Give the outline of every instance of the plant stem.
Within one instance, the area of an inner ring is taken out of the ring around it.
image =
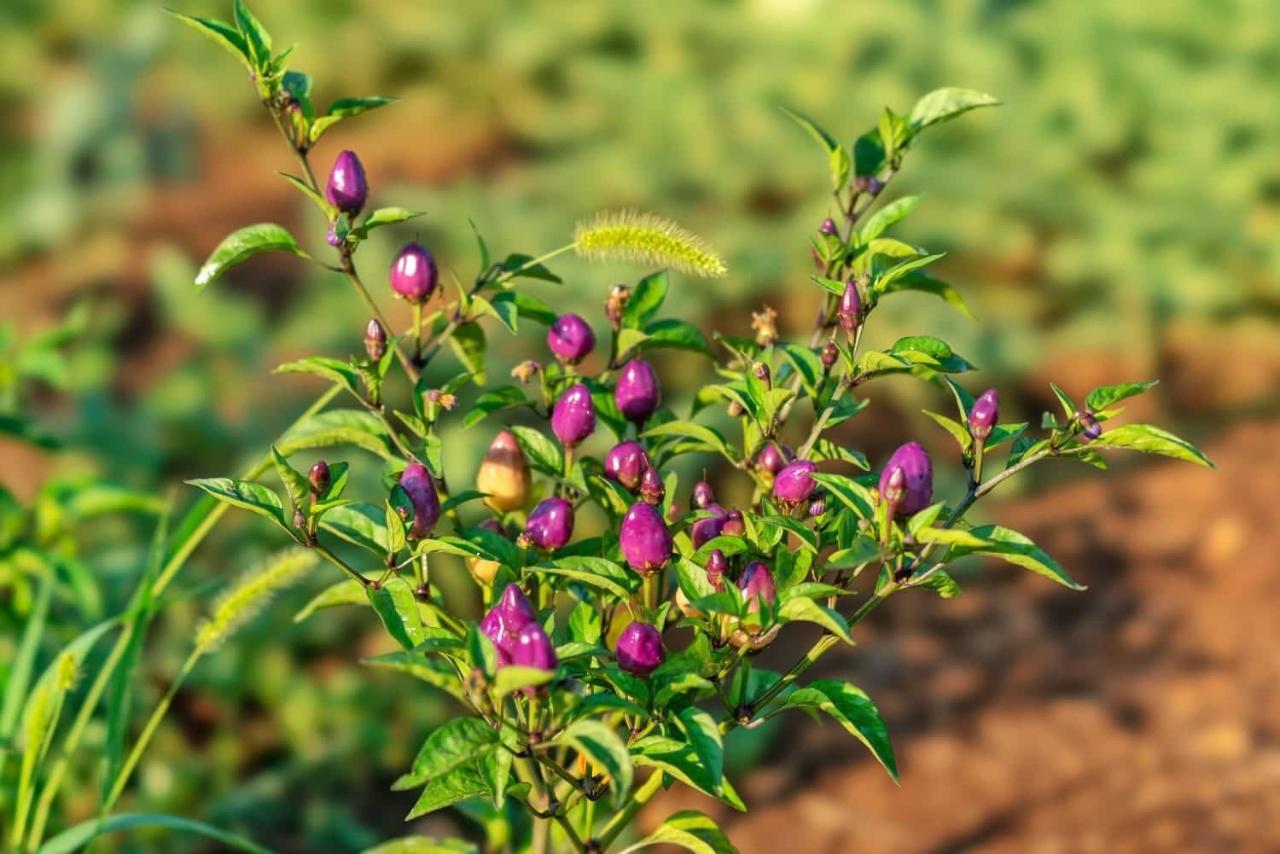
[[[640,810],[657,792],[661,788],[664,778],[664,772],[656,769],[642,786],[637,790],[629,803],[610,820],[600,834],[599,840],[602,850],[607,850],[609,846],[633,819]]]

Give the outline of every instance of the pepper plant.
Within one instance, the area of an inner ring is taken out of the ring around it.
[[[323,213],[332,259],[311,258],[288,230],[270,222],[239,229],[215,249],[196,277],[201,288],[259,252],[286,252],[312,260],[348,280],[370,316],[353,328],[354,355],[315,355],[277,369],[313,375],[329,387],[246,478],[206,478],[190,482],[220,503],[257,513],[279,529],[281,538],[341,573],[299,616],[318,620],[333,606],[367,605],[399,649],[370,660],[454,696],[460,713],[433,732],[393,788],[421,790],[408,820],[457,804],[485,831],[488,849],[598,852],[666,843],[701,852],[735,850],[710,817],[679,811],[639,839],[632,819],[660,790],[681,784],[743,811],[747,807],[725,773],[725,749],[735,735],[795,709],[830,718],[862,742],[893,779],[899,773],[885,725],[868,694],[841,678],[807,679],[809,669],[874,610],[896,595],[958,595],[952,565],[972,555],[1002,560],[1073,589],[1082,588],[1055,560],[1017,530],[968,520],[972,506],[1019,473],[1048,460],[1073,460],[1105,469],[1104,451],[1126,449],[1210,464],[1191,444],[1152,425],[1111,422],[1126,399],[1149,390],[1155,382],[1126,382],[1095,389],[1079,404],[1054,386],[1061,409],[1031,424],[1001,418],[997,389],[972,394],[971,364],[939,338],[923,334],[872,347],[876,310],[883,300],[914,290],[965,308],[960,294],[927,270],[940,256],[890,235],[920,200],[912,195],[882,205],[886,189],[930,127],[997,101],[979,92],[949,87],[926,94],[905,114],[886,108],[878,124],[846,145],[805,117],[787,112],[819,145],[830,175],[830,213],[809,238],[821,308],[812,329],[789,341],[768,306],[752,316],[752,336],[712,335],[662,312],[667,292],[692,277],[729,275],[724,262],[702,240],[654,214],[604,213],[579,225],[566,245],[543,253],[495,255],[478,231],[473,277],[446,283],[432,250],[413,241],[386,264],[388,294],[412,307],[412,323],[396,330],[379,307],[365,244],[372,231],[421,216],[416,210],[370,206],[369,179],[356,153],[342,150],[322,182],[312,155],[349,118],[392,102],[384,97],[340,98],[321,111],[310,84],[241,1],[231,23],[177,15],[240,59],[297,162],[296,172],[282,176]],[[928,412],[953,447],[939,458],[963,473],[963,493],[935,495],[933,457],[911,436],[886,460],[871,460],[832,434],[866,407],[865,386],[890,375],[909,375],[935,388],[944,412]],[[588,260],[629,260],[658,271],[609,289],[599,317],[559,313],[537,295],[560,279],[549,264],[570,251]],[[283,558],[231,590],[198,636],[193,662],[225,635],[255,600],[296,577],[312,562]],[[546,327],[546,359],[513,365],[510,381],[490,382],[485,336]],[[679,349],[682,367],[707,370],[709,382],[688,399],[665,399],[650,353]],[[459,471],[441,435],[451,419],[494,436],[478,471]],[[757,656],[801,623],[817,625],[817,642],[781,673],[756,664]],[[479,616],[447,600],[433,577],[460,564],[466,565],[485,605]],[[383,488],[356,495],[348,471],[373,466]],[[721,493],[748,496],[729,507],[706,477],[689,484],[678,472],[717,470]],[[154,727],[147,726],[111,790],[111,807]],[[447,347],[461,369],[449,378],[437,360]],[[299,466],[320,448],[327,458]]]

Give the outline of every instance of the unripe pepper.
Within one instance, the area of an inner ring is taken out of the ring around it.
[[[331,471],[325,460],[319,460],[309,469],[308,478],[311,495],[314,500],[323,496],[329,489],[331,485]]]
[[[344,150],[338,154],[330,173],[325,190],[326,198],[333,207],[351,216],[358,214],[365,205],[368,197],[368,186],[363,166],[355,153],[349,150]]]
[[[530,622],[516,633],[515,643],[511,653],[511,663],[515,666],[531,668],[544,671],[553,671],[558,667],[558,663],[554,647],[542,626],[536,622]],[[528,694],[536,693],[538,689],[530,687],[523,690]]]
[[[711,503],[705,510],[711,511],[714,515],[708,516],[695,520],[690,527],[690,537],[695,549],[701,548],[702,545],[720,535],[723,531],[728,515],[720,506]]]
[[[386,353],[388,340],[386,330],[377,318],[371,318],[366,326],[364,341],[366,353],[372,362],[379,362]]]
[[[1101,424],[1092,413],[1085,411],[1077,412],[1077,417],[1082,429],[1082,435],[1088,441],[1096,440],[1102,435],[1103,429]]]
[[[565,447],[572,448],[587,438],[596,428],[596,414],[590,391],[586,385],[579,383],[566,390],[555,404],[551,417],[552,430]]]
[[[488,495],[484,500],[489,507],[498,512],[507,512],[524,507],[532,491],[532,477],[525,455],[515,435],[510,430],[502,430],[495,436],[477,472],[475,489]]]
[[[764,472],[774,475],[778,474],[794,457],[793,451],[785,446],[780,446],[774,442],[769,442],[757,454],[756,462],[757,468]]]
[[[656,374],[649,363],[640,359],[632,359],[623,367],[615,388],[615,400],[623,416],[634,423],[641,424],[658,408],[661,398],[660,388]]]
[[[426,466],[417,462],[409,464],[401,474],[399,483],[409,498],[414,512],[414,517],[411,535],[416,538],[425,538],[429,536],[440,514],[440,504],[432,476]]]
[[[840,298],[837,315],[838,321],[842,329],[851,334],[856,330],[862,311],[862,305],[856,281],[849,278],[845,283],[845,288]]]
[[[619,545],[628,564],[635,571],[647,575],[663,568],[669,561],[673,547],[673,539],[660,513],[653,505],[637,501],[625,514],[619,530]]]
[[[737,586],[747,606],[747,614],[759,613],[762,605],[771,606],[776,602],[776,586],[772,573],[765,564],[757,561],[749,564],[744,569]],[[760,627],[738,622],[729,638],[731,644],[737,649],[747,645],[753,650],[760,650],[769,644],[778,634],[779,626],[775,625],[769,631],[761,633]]]
[[[694,486],[692,492],[692,502],[694,507],[700,509],[706,509],[715,504],[715,498],[714,491],[710,483],[705,480],[705,471],[704,474],[704,479],[697,482]]]
[[[429,300],[437,287],[438,277],[438,268],[435,260],[430,251],[414,242],[405,245],[393,260],[389,276],[390,286],[395,293],[412,303],[421,304]]]
[[[977,440],[984,441],[990,434],[999,417],[999,400],[997,388],[989,388],[976,399],[970,410],[968,422],[971,435]]]

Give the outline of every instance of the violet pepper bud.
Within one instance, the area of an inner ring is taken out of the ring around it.
[[[412,303],[421,304],[429,300],[436,288],[438,279],[438,269],[435,259],[428,249],[415,242],[405,245],[393,260],[389,276],[390,286],[395,293]]]
[[[759,613],[761,601],[766,605],[772,605],[776,599],[776,586],[772,573],[764,563],[756,561],[748,564],[740,577],[737,585],[744,599],[748,604],[748,613]]]
[[[715,504],[715,497],[713,489],[709,482],[705,481],[705,471],[704,474],[704,479],[697,482],[694,486],[692,492],[692,502],[695,508],[702,509],[707,509]]]
[[[640,497],[644,502],[654,505],[660,504],[665,496],[665,488],[660,475],[655,468],[649,467],[643,474],[640,487]]]
[[[511,654],[511,663],[516,666],[531,668],[544,671],[554,671],[557,667],[558,663],[554,647],[542,626],[536,622],[530,622],[518,631]],[[527,687],[526,693],[535,693],[536,689]]]
[[[1085,411],[1077,413],[1077,418],[1082,428],[1082,434],[1085,439],[1089,441],[1095,440],[1102,435],[1103,429],[1101,424],[1092,413]]]
[[[979,441],[985,440],[990,434],[999,417],[999,400],[997,388],[989,388],[978,397],[971,408],[968,421],[971,435]]]
[[[714,549],[708,556],[707,562],[705,567],[709,580],[717,590],[722,589],[724,578],[729,568],[727,558],[721,549]]]
[[[414,513],[413,527],[410,533],[417,538],[424,538],[429,536],[440,514],[440,502],[431,474],[425,465],[415,462],[409,464],[401,474],[399,483],[411,501]]]
[[[856,330],[862,310],[862,306],[856,282],[853,278],[846,280],[844,291],[840,298],[837,314],[837,319],[842,329],[851,334]]]
[[[565,447],[572,448],[588,437],[596,428],[596,414],[590,391],[584,384],[579,383],[566,390],[555,405],[551,417],[552,430]]]
[[[605,476],[621,485],[629,491],[633,491],[640,486],[642,478],[650,466],[646,452],[639,442],[629,440],[617,444],[606,453],[603,466]]]
[[[386,330],[377,318],[371,318],[366,326],[364,341],[366,353],[372,362],[379,362],[386,354],[388,339]]]
[[[790,463],[794,456],[790,449],[772,442],[763,447],[757,455],[756,464],[758,469],[775,475]]]
[[[827,217],[822,222],[819,228],[819,232],[824,235],[833,236],[838,233],[835,221],[831,218]]]
[[[881,476],[879,487],[881,497],[890,504],[895,515],[908,515],[916,513],[929,505],[932,499],[932,469],[930,457],[923,447],[912,441],[899,447],[889,459]]]
[[[771,374],[768,364],[758,361],[753,363],[752,368],[753,376],[767,387],[771,387]]]
[[[344,150],[338,154],[330,173],[326,187],[325,195],[330,204],[340,211],[353,216],[359,213],[366,203],[368,195],[368,186],[363,166],[355,153],[349,150]]]
[[[728,512],[724,521],[721,534],[727,536],[735,536],[739,537],[744,536],[746,532],[745,523],[741,511],[735,509]]]
[[[817,485],[811,475],[816,469],[816,464],[808,460],[799,460],[786,466],[775,476],[772,492],[773,498],[784,506],[793,507],[809,499]]]
[[[665,659],[660,632],[653,626],[647,623],[636,621],[629,624],[619,637],[615,650],[618,665],[623,671],[642,678],[648,677]]]
[[[661,395],[657,377],[651,365],[642,359],[632,359],[623,367],[615,388],[615,399],[619,409],[625,418],[637,424],[642,424],[659,406]]]
[[[703,509],[710,511],[715,515],[708,516],[695,520],[690,527],[690,537],[695,549],[700,548],[707,542],[721,535],[728,515],[722,508],[712,503]]]
[[[495,576],[501,565],[499,562],[475,556],[466,558],[466,565],[470,574],[477,583],[487,587],[491,585]],[[489,531],[504,537],[508,536],[501,523],[494,519],[485,519],[475,527]]]
[[[331,471],[325,460],[319,460],[309,469],[308,478],[312,498],[316,499],[324,495],[329,489],[331,485]]]
[[[556,357],[567,364],[576,364],[588,355],[595,346],[595,337],[591,328],[581,316],[572,313],[559,316],[550,326],[547,333],[547,343],[549,348]]]
[[[531,473],[524,453],[514,434],[508,430],[502,430],[495,436],[477,472],[475,486],[478,491],[488,494],[484,502],[496,512],[507,512],[523,507],[528,500],[532,489]]]
[[[653,505],[638,501],[627,511],[620,526],[619,543],[628,565],[637,572],[646,575],[661,569],[668,563],[673,549],[673,539],[660,513]]]
[[[568,543],[572,535],[575,520],[573,505],[561,497],[551,497],[540,502],[529,515],[523,536],[528,543],[542,550],[551,551],[561,548]]]
[[[820,356],[820,360],[824,370],[829,371],[834,367],[838,357],[838,348],[834,342],[828,341],[824,346]]]

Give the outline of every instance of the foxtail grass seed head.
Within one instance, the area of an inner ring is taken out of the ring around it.
[[[551,424],[553,432],[566,448],[573,448],[593,433],[596,426],[596,413],[590,390],[586,385],[579,383],[567,389],[556,403],[551,414]]]
[[[999,400],[997,388],[989,388],[978,397],[971,408],[969,416],[969,427],[971,435],[977,440],[982,441],[989,437],[998,420],[999,412]]]
[[[429,250],[414,241],[403,247],[393,260],[389,275],[390,286],[397,295],[414,304],[422,304],[429,300],[435,291],[438,283],[438,268],[435,258]]]
[[[351,216],[358,214],[366,204],[369,190],[364,170],[359,158],[353,151],[345,150],[338,154],[329,175],[325,191],[326,198],[333,207]]]
[[[366,325],[364,339],[365,351],[370,360],[375,363],[379,362],[386,354],[388,339],[386,329],[377,318],[371,318]]]
[[[502,430],[493,439],[477,472],[475,486],[478,491],[486,494],[485,503],[492,509],[500,513],[513,511],[524,507],[532,492],[532,475],[525,455],[515,435],[510,430]]]
[[[240,579],[217,599],[211,615],[197,630],[196,647],[203,652],[211,651],[262,610],[278,592],[288,587],[313,567],[316,560],[314,553],[298,549],[289,549],[266,559],[257,567],[243,574]]]
[[[728,272],[724,261],[700,238],[671,221],[649,213],[625,211],[613,213],[603,213],[577,226],[574,239],[575,250],[584,258],[595,261],[622,261],[650,267],[669,267],[691,275],[707,278],[723,277]]]

